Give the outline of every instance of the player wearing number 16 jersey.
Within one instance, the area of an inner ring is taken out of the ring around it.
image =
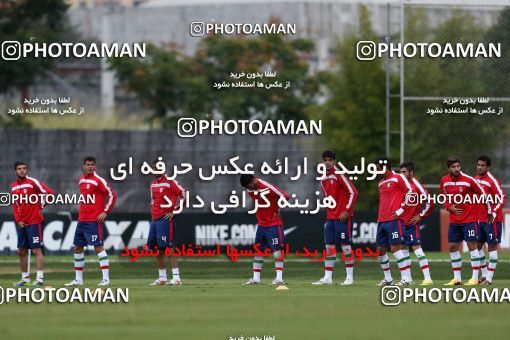
[[[378,185],[379,197],[378,223],[376,241],[377,249],[380,255],[378,259],[384,274],[384,278],[379,285],[391,285],[393,282],[390,270],[389,259],[387,253],[390,249],[397,261],[401,274],[400,285],[407,285],[412,284],[410,268],[411,263],[408,249],[405,245],[404,232],[404,221],[402,217],[406,210],[412,208],[408,204],[407,197],[413,193],[412,189],[407,179],[401,174],[397,174],[391,170],[391,164],[389,158],[381,157],[376,164],[378,171],[383,172],[381,179]]]

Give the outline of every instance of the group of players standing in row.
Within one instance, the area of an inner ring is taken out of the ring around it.
[[[486,156],[480,156],[476,163],[477,174],[474,178],[461,172],[460,160],[450,156],[447,161],[448,174],[440,180],[440,193],[465,197],[484,194],[504,197],[498,204],[444,204],[450,215],[448,238],[452,266],[454,277],[447,285],[461,285],[461,256],[459,250],[461,242],[465,240],[471,256],[472,276],[466,285],[491,284],[498,259],[497,249],[501,239],[503,218],[502,211],[507,199],[499,182],[490,172],[491,160]],[[409,248],[415,253],[424,276],[423,285],[433,285],[427,258],[421,247],[420,222],[432,212],[434,205],[429,199],[423,204],[411,205],[406,198],[411,192],[427,197],[428,193],[416,177],[413,162],[405,162],[399,166],[400,174],[394,173],[389,158],[383,157],[377,160],[378,171],[383,172],[378,185],[379,197],[378,224],[376,242],[379,255],[378,260],[385,277],[379,285],[393,285],[388,252],[393,253],[401,273],[400,285],[412,284]],[[330,285],[338,251],[342,250],[347,276],[342,285],[354,284],[352,246],[352,228],[354,209],[359,193],[353,184],[345,175],[337,173],[335,153],[326,150],[321,156],[328,172],[320,182],[325,196],[333,197],[336,203],[335,208],[327,208],[327,220],[324,226],[325,247],[328,255],[325,259],[325,275],[313,285]],[[103,277],[99,285],[110,285],[108,256],[103,245],[103,222],[115,205],[117,195],[104,179],[96,173],[96,161],[94,157],[85,157],[83,167],[84,171],[79,180],[80,195],[94,195],[95,203],[80,203],[78,221],[74,239],[74,259],[75,279],[65,286],[83,286],[84,246],[92,245],[97,253]],[[255,202],[265,198],[270,204],[265,208],[259,207],[256,213],[258,222],[255,243],[263,245],[259,249],[270,248],[274,255],[276,276],[271,284],[284,285],[282,249],[285,243],[283,223],[278,202],[281,197],[288,201],[290,196],[275,185],[253,175],[241,175],[240,182]],[[18,249],[22,276],[18,286],[42,286],[44,275],[42,203],[13,202],[14,215],[18,233]],[[185,195],[185,190],[178,182],[159,174],[150,184],[151,206],[151,221],[147,244],[149,248],[173,249],[175,233],[174,210],[178,209]],[[34,178],[27,176],[27,164],[17,161],[14,166],[17,178],[11,185],[11,192],[19,196],[37,194],[55,194],[51,188]],[[182,285],[176,256],[168,256],[172,269],[172,279],[168,281],[164,253],[160,252],[156,259],[159,277],[150,285]],[[259,284],[264,257],[253,257],[253,276],[244,285]],[[37,279],[31,282],[26,251],[33,249],[36,259]],[[486,242],[489,253],[489,263],[487,268],[483,246]],[[167,199],[171,199],[171,206],[167,207]]]

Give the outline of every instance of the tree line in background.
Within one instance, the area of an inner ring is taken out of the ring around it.
[[[338,42],[336,50],[336,68],[316,73],[310,72],[308,61],[313,58],[314,44],[309,40],[288,38],[280,35],[266,35],[254,38],[214,35],[203,38],[196,52],[190,56],[164,46],[149,45],[145,59],[110,58],[110,66],[125,89],[136,94],[142,103],[154,113],[148,119],[165,128],[173,127],[179,117],[239,119],[322,119],[325,141],[345,164],[357,164],[361,156],[371,160],[385,154],[386,88],[384,59],[358,61],[355,56],[355,44],[361,40],[382,41],[372,27],[369,10],[360,4],[358,31]],[[432,26],[426,8],[407,8],[405,19],[405,41],[448,43],[501,42],[504,56],[494,59],[441,59],[417,58],[405,60],[405,96],[510,96],[510,8],[501,11],[497,24],[487,30],[476,24],[477,18],[464,10],[456,10],[438,26]],[[426,109],[431,103],[412,100],[405,105],[405,157],[416,162],[425,182],[437,182],[445,167],[444,160],[451,152],[465,158],[467,163],[480,154],[494,152],[501,144],[504,136],[510,135],[510,125],[503,117],[427,116]],[[62,0],[27,1],[13,7],[10,1],[0,0],[0,37],[4,40],[28,41],[35,36],[37,42],[61,41],[70,31],[65,14],[67,7]],[[29,58],[13,62],[0,61],[0,94],[29,86],[55,64],[52,60]],[[276,80],[290,83],[290,88],[214,88],[214,83],[233,82],[230,73],[263,73],[267,70],[276,72],[275,79],[256,79],[265,86]],[[391,131],[398,131],[400,127],[398,100],[391,100]],[[392,94],[399,94],[398,70],[392,69],[389,88]],[[400,147],[398,135],[392,133],[390,156],[397,161]],[[0,122],[5,126],[21,126],[24,120],[3,117]],[[377,198],[372,194],[365,203],[370,206]],[[366,182],[359,182],[360,190],[365,191]]]

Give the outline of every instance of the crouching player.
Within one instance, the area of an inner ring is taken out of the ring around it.
[[[255,240],[255,244],[260,244],[259,250],[264,251],[268,247],[272,250],[275,261],[276,278],[272,282],[273,285],[281,285],[285,284],[283,277],[283,256],[282,249],[284,249],[284,229],[279,209],[278,202],[281,198],[285,200],[289,200],[289,195],[274,185],[250,174],[242,174],[240,180],[241,184],[247,191],[258,207],[256,215],[258,222]],[[259,256],[255,256],[253,260],[253,278],[249,279],[244,285],[252,285],[259,284],[263,262],[263,257]],[[268,207],[260,207],[265,205]]]
[[[337,247],[340,246],[344,254],[346,271],[346,278],[342,285],[351,285],[354,283],[353,274],[354,258],[352,252],[352,226],[353,212],[358,196],[358,192],[350,180],[344,174],[336,174],[336,158],[334,153],[330,151],[325,151],[322,155],[323,162],[327,170],[326,177],[320,182],[325,196],[333,198],[336,203],[335,208],[327,208],[327,221],[324,228],[325,247],[328,255],[325,259],[325,272],[324,277],[317,281],[312,283],[314,285],[327,285],[332,284],[332,275],[334,267],[336,261]]]

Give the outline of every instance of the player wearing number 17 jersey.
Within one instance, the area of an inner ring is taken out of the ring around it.
[[[114,190],[108,185],[106,181],[95,172],[96,168],[96,162],[95,157],[85,157],[83,166],[84,172],[79,181],[80,194],[84,196],[91,196],[95,199],[93,203],[81,203],[79,209],[78,222],[75,233],[74,240],[74,257],[75,279],[65,286],[79,286],[83,285],[84,254],[84,247],[88,245],[93,245],[99,259],[99,264],[102,271],[103,280],[97,285],[106,286],[110,284],[109,275],[109,260],[103,244],[103,227],[106,216],[111,212],[116,202],[117,196]]]
[[[285,242],[284,237],[284,229],[282,220],[280,214],[280,209],[278,203],[280,199],[289,200],[289,195],[278,187],[260,178],[247,174],[243,174],[240,179],[241,185],[247,189],[248,193],[258,207],[256,214],[258,224],[255,239],[255,244],[260,244],[259,250],[264,251],[269,247],[272,251],[275,262],[276,277],[271,284],[278,285],[285,284],[283,280],[283,256],[282,251]],[[263,261],[263,257],[259,256],[255,256],[253,260],[253,278],[247,281],[245,285],[259,284]]]

